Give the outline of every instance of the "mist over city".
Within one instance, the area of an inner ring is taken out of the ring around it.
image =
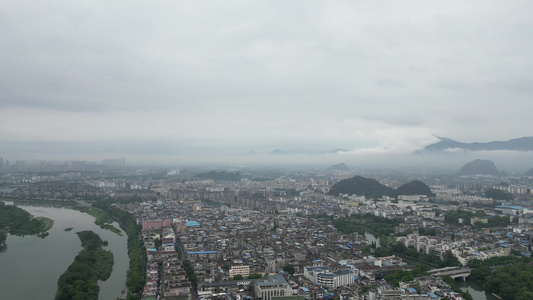
[[[60,2],[29,3],[25,1],[7,1],[1,8],[2,25],[0,29],[2,39],[1,66],[0,154],[12,160],[100,160],[116,156],[125,157],[133,164],[240,163],[244,164],[331,163],[339,162],[373,164],[397,160],[418,161],[409,155],[439,140],[436,135],[467,143],[501,141],[530,136],[532,42],[529,33],[532,21],[527,12],[530,5],[527,1],[487,4],[483,1],[432,3],[421,1],[399,2],[294,2],[282,6],[267,2],[249,3],[216,1],[208,5],[180,2],[149,5],[141,1],[110,5],[104,1],[66,5]],[[306,155],[331,151],[342,148],[342,157]],[[275,149],[295,155],[288,159],[268,156]],[[480,152],[453,164],[459,166],[475,156],[491,155]],[[444,158],[436,165],[447,165]]]
[[[190,1],[5,1],[0,2],[0,267],[0,299],[239,300],[422,300],[533,300],[533,137],[531,113],[533,109],[533,2],[527,1]]]

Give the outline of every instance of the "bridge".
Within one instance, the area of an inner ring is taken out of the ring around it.
[[[443,277],[444,276],[448,276],[454,279],[460,277],[464,280],[466,280],[466,277],[470,276],[471,272],[471,269],[467,267],[445,267],[447,268],[435,269],[428,271],[431,275]]]

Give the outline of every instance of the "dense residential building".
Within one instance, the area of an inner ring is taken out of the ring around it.
[[[276,296],[288,296],[292,295],[292,289],[291,287],[283,276],[279,274],[275,274],[277,275],[272,275],[265,279],[258,280],[254,284],[255,296],[263,300],[270,300]]]
[[[304,276],[313,282],[314,282],[323,287],[330,289],[335,289],[342,286],[346,286],[351,284],[355,282],[355,278],[357,274],[354,270],[348,269],[338,271],[334,272],[329,272],[328,267],[309,267],[304,269]]]
[[[256,181],[245,178],[240,181],[230,182],[196,178],[181,172],[162,179],[131,179],[132,173],[124,173],[125,178],[96,176],[89,178],[82,172],[61,172],[56,175],[46,173],[15,177],[3,174],[3,182],[24,183],[3,191],[5,196],[24,199],[35,198],[55,199],[72,197],[86,206],[90,197],[136,197],[137,202],[112,204],[131,214],[142,229],[142,239],[148,260],[145,285],[142,293],[146,299],[193,299],[196,289],[200,298],[212,300],[223,298],[229,300],[260,298],[270,300],[297,294],[309,300],[327,297],[347,299],[433,299],[456,296],[435,276],[403,283],[401,288],[393,288],[381,279],[398,270],[408,271],[413,269],[396,256],[379,257],[373,246],[380,241],[367,232],[344,232],[337,224],[337,219],[363,216],[397,221],[398,225],[391,231],[392,243],[399,242],[411,251],[442,258],[454,256],[464,265],[473,260],[508,255],[530,256],[530,242],[533,235],[533,215],[529,202],[506,202],[500,207],[494,207],[493,201],[452,188],[458,182],[440,183],[436,198],[414,195],[386,196],[375,198],[358,195],[327,195],[329,185],[348,176],[336,173],[318,177],[314,174],[300,173],[294,179],[287,176]],[[194,270],[194,286],[187,279],[180,263],[188,259],[187,271]],[[381,180],[397,187],[402,182],[389,178]],[[494,219],[503,222],[494,230]],[[413,291],[412,286],[420,286],[423,290]],[[372,288],[363,292],[363,285]]]
[[[229,277],[231,278],[237,275],[242,275],[240,276],[246,277],[250,275],[250,266],[248,265],[233,265],[229,271]]]

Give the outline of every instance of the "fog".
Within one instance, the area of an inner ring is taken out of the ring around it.
[[[111,157],[125,157],[133,164],[296,164],[327,165],[344,161],[351,166],[381,166],[456,167],[473,158],[491,158],[502,169],[526,168],[529,153],[467,153],[443,156],[417,156],[412,153],[436,141],[434,134],[468,142],[483,142],[531,136],[533,41],[531,37],[533,3],[529,1],[500,2],[496,1],[295,1],[279,3],[270,1],[214,1],[208,2],[171,1],[150,3],[136,0],[114,3],[98,0],[83,2],[46,1],[42,2],[6,0],[0,6],[0,141],[0,156],[6,159],[81,160],[96,161]],[[334,149],[346,150],[338,155],[317,155]],[[291,155],[269,155],[276,148]]]

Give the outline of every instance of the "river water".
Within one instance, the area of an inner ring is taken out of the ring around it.
[[[367,244],[370,245],[373,243],[375,243],[377,249],[378,248],[380,247],[380,241],[379,236],[377,236],[367,231],[364,234],[365,239]]]
[[[109,243],[105,249],[113,252],[114,258],[113,270],[109,279],[104,282],[99,282],[100,288],[99,299],[105,300],[116,299],[125,286],[126,274],[129,263],[127,248],[127,237],[125,233],[121,236],[100,228],[94,224],[94,218],[90,215],[66,208],[21,205],[17,204],[17,206],[28,211],[31,215],[46,217],[54,220],[54,225],[49,231],[49,235],[43,239],[33,236],[20,237],[9,235],[6,241],[7,249],[0,253],[0,298],[4,300],[27,299],[54,299],[57,289],[57,282],[60,275],[64,273],[81,249],[81,242],[75,232],[86,230],[92,230]],[[73,227],[71,231],[64,231],[69,227]],[[118,228],[117,224],[113,225]]]
[[[468,291],[472,296],[474,300],[497,300],[497,298],[486,292],[485,291],[481,282],[466,280],[468,281],[457,280],[456,282],[459,287],[464,291]]]

